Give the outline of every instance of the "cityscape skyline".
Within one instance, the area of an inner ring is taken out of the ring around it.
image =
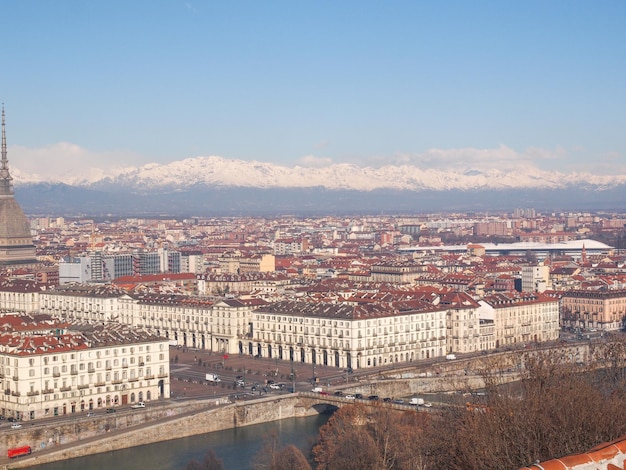
[[[312,5],[196,2],[77,4],[70,2],[13,2],[5,6],[4,43],[17,45],[5,51],[5,71],[0,81],[9,116],[9,161],[15,171],[59,177],[130,165],[163,164],[191,157],[215,155],[225,158],[315,167],[341,163],[370,166],[406,164],[428,169],[470,168],[524,169],[602,174],[626,174],[624,129],[626,104],[624,55],[626,6],[622,2],[607,1],[591,5],[580,2],[526,2],[522,5],[502,5],[495,2],[468,4],[457,2],[434,5],[400,2],[392,8],[370,2]]]

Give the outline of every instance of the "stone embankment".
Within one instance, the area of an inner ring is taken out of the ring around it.
[[[186,404],[150,407],[140,411],[121,414],[117,416],[103,414],[92,418],[79,418],[68,424],[55,425],[54,429],[26,425],[18,432],[13,431],[5,435],[0,441],[5,455],[8,448],[30,444],[34,451],[30,457],[23,457],[9,461],[5,456],[0,463],[1,468],[23,468],[44,463],[110,451],[232,428],[268,422],[292,417],[309,416],[318,413],[311,407],[304,409],[297,394],[258,399],[247,402],[235,403],[216,407],[216,400],[195,401],[191,404]]]

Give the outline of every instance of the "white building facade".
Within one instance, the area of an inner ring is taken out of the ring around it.
[[[142,401],[148,401],[170,397],[169,350],[167,341],[144,332],[133,331],[121,325],[91,328],[84,325],[66,325],[54,320],[34,322],[33,318],[7,315],[1,318],[5,322],[14,322],[15,332],[0,336],[0,374],[4,393],[0,394],[0,412],[4,415],[26,420],[71,414],[86,410],[95,410]]]

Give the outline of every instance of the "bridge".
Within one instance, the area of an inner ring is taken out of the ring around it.
[[[358,403],[365,406],[374,407],[382,407],[399,410],[399,411],[416,410],[416,406],[405,403],[404,404],[391,402],[387,402],[380,400],[359,399],[347,398],[344,396],[331,395],[312,392],[297,392],[298,400],[303,408],[315,410],[318,414],[326,414],[331,413],[344,406]]]

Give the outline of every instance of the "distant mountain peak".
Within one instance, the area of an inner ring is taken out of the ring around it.
[[[267,189],[286,188],[323,188],[329,190],[351,190],[362,191],[387,190],[420,191],[536,189],[564,189],[578,186],[594,190],[607,190],[626,184],[626,175],[613,175],[603,176],[581,173],[567,173],[544,171],[533,168],[524,171],[468,168],[455,170],[424,169],[411,165],[389,165],[378,167],[361,167],[352,164],[340,163],[318,168],[299,166],[289,167],[265,162],[228,159],[217,156],[198,156],[172,162],[167,164],[151,163],[142,166],[119,169],[94,180],[69,177],[59,182],[78,187],[98,189],[117,187],[143,192],[170,190],[184,190],[191,187],[230,187]],[[39,176],[32,176],[15,171],[15,184],[40,183],[50,182]]]

